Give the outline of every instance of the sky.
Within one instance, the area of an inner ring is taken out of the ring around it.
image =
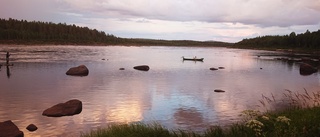
[[[285,35],[294,32],[298,34],[305,33],[307,29],[312,32],[320,29],[320,0],[0,0],[0,18],[8,19],[11,18],[21,20],[72,24],[102,31],[108,34],[112,34],[118,37],[129,38],[143,38],[173,40],[186,40],[236,42],[241,41],[242,39],[268,35]]]

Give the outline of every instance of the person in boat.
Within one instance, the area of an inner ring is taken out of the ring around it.
[[[11,54],[8,52],[6,54],[6,64],[9,65],[9,58]]]

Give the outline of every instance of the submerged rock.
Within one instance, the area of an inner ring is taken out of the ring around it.
[[[70,68],[66,73],[66,75],[83,76],[87,76],[89,73],[89,72],[88,68],[84,65],[79,65],[81,66]]]
[[[223,67],[218,67],[218,69],[226,69]]]
[[[36,125],[32,124],[28,125],[26,128],[27,130],[32,132],[37,130],[38,129]]]
[[[299,71],[300,69],[300,74],[303,75],[310,75],[318,71],[317,70],[317,69],[310,65],[305,63],[301,63],[303,64],[300,64],[300,68]]]
[[[125,68],[119,68],[119,70],[125,70]]]
[[[148,65],[141,65],[139,66],[135,66],[134,69],[144,71],[148,71],[150,69]]]
[[[7,120],[9,121],[0,122],[0,137],[23,137],[24,135],[25,134],[21,131],[19,129],[11,120]]]
[[[82,109],[82,102],[78,100],[74,99],[75,100],[70,100],[64,103],[60,103],[49,108],[44,111],[43,111],[42,115],[50,117],[57,117],[66,116],[70,116],[81,113]]]

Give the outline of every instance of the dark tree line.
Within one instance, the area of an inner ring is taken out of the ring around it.
[[[213,41],[202,41],[180,40],[165,40],[143,39],[138,39],[120,38],[110,34],[106,34],[105,32],[94,29],[90,29],[87,27],[81,27],[74,25],[68,25],[65,23],[61,23],[57,24],[50,22],[37,22],[35,21],[29,22],[25,20],[8,19],[8,20],[0,18],[0,44],[64,44],[70,44],[83,45],[87,44],[94,45],[136,45],[151,46],[155,45],[162,46],[229,46],[233,44],[228,43]]]
[[[289,35],[279,36],[264,36],[253,38],[248,39],[244,39],[241,41],[235,44],[235,47],[252,48],[278,48],[295,49],[316,50],[320,50],[320,30],[314,32],[310,32],[308,29],[305,33],[299,34],[298,35],[294,32],[290,33]]]
[[[17,43],[21,42],[22,43],[26,42],[29,43],[41,43],[74,44],[89,44],[110,43],[114,43],[117,39],[115,36],[107,34],[105,32],[94,29],[90,29],[87,27],[81,27],[74,25],[69,25],[61,23],[57,24],[50,22],[38,22],[34,21],[32,22],[28,22],[25,20],[18,20],[9,18],[10,20],[0,19],[0,40],[5,42],[12,41]]]
[[[133,39],[122,39],[121,42],[122,45],[130,45],[155,46],[196,46],[209,47],[213,47],[215,46],[220,47],[224,47],[231,46],[234,44],[230,43],[215,41],[202,41],[184,40],[164,40],[146,39],[139,39],[135,38]]]

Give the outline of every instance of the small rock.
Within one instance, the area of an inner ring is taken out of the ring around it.
[[[259,68],[262,69],[264,68]]]
[[[38,129],[37,126],[33,125],[35,124],[31,124],[27,126],[26,129],[32,132],[37,130]]]
[[[25,134],[21,131],[19,129],[11,120],[7,120],[9,121],[0,122],[0,137],[23,137],[24,135]]]
[[[104,58],[101,60],[106,60]]]
[[[226,92],[223,90],[219,89],[215,89],[214,92]]]
[[[119,68],[119,70],[125,70],[125,68]]]
[[[305,63],[301,63],[303,64],[300,64],[300,69],[299,70],[301,75],[310,75],[318,71],[317,70],[317,69],[310,65]]]
[[[135,66],[134,69],[144,71],[148,71],[150,69],[149,66],[145,65],[141,65],[139,66]]]
[[[43,111],[42,115],[50,117],[57,117],[66,116],[70,116],[81,113],[82,109],[82,102],[76,99],[72,100],[70,100],[64,103],[60,103],[55,105],[50,108],[47,109]]]
[[[210,70],[219,70],[216,68],[210,68]]]
[[[86,76],[90,73],[89,72],[88,68],[84,65],[79,65],[81,66],[70,68],[66,73],[66,75],[81,76]]]
[[[226,69],[223,67],[218,67],[218,69]]]

